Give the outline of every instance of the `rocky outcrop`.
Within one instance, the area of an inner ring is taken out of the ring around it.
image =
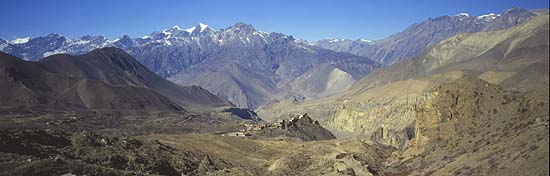
[[[458,175],[544,175],[548,173],[548,161],[549,137],[548,133],[549,111],[548,88],[529,93],[523,93],[506,90],[496,85],[474,77],[465,77],[454,82],[435,87],[431,91],[434,96],[420,106],[416,118],[415,138],[411,141],[411,145],[402,154],[398,154],[388,161],[388,168],[383,172],[387,175],[401,174],[420,175],[446,175],[450,173]],[[392,162],[395,158],[396,162]]]
[[[324,126],[329,129],[340,138],[353,137],[393,146],[402,149],[406,147],[408,142],[414,135],[414,122],[418,105],[422,103],[432,95],[423,91],[429,87],[431,83],[423,80],[409,80],[394,83],[362,92],[353,92],[337,96],[341,99],[331,99],[320,101],[308,101],[301,103],[280,102],[272,107],[265,107],[259,110],[258,114],[268,120],[273,120],[273,116],[284,114],[297,114],[301,112],[307,112]],[[407,86],[407,90],[402,88]]]
[[[519,121],[524,121],[534,120],[541,117],[548,119],[548,112],[544,113],[545,100],[540,100],[548,97],[536,97],[536,99],[528,99],[518,92],[507,91],[493,84],[474,77],[467,77],[451,83],[432,88],[432,93],[434,97],[422,104],[418,110],[416,121],[416,136],[414,140],[413,148],[423,151],[428,151],[441,144],[449,141],[453,139],[464,139],[475,138],[475,134],[507,132],[509,125],[518,125]]]
[[[407,146],[408,141],[414,137],[414,129],[416,114],[419,105],[431,96],[430,94],[421,93],[417,94],[411,94],[399,97],[395,97],[387,102],[381,102],[373,101],[354,103],[347,103],[343,104],[336,109],[331,119],[325,124],[331,128],[343,131],[351,132],[357,137],[392,146],[403,149]]]
[[[298,138],[302,140],[307,141],[322,140],[335,139],[335,137],[332,133],[321,126],[318,121],[312,119],[306,114],[304,114],[299,116],[288,119],[281,119],[274,123],[265,124],[261,125],[247,125],[244,131],[248,133],[255,134],[263,136],[272,137],[279,137],[281,136],[294,138]]]

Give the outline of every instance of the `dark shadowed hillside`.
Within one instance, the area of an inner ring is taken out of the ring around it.
[[[97,49],[87,54],[77,56],[63,55],[54,55],[37,62],[24,61],[15,57],[2,53],[1,67],[2,71],[2,97],[4,106],[15,107],[21,106],[25,107],[44,106],[49,107],[72,108],[105,109],[131,109],[180,110],[186,106],[200,106],[207,107],[230,106],[227,102],[203,89],[195,86],[187,87],[178,86],[154,74],[122,50],[114,48]]]
[[[140,110],[144,109],[157,110],[174,110],[178,111],[183,110],[182,107],[165,97],[147,88],[134,86],[124,85],[114,86],[98,80],[87,79],[80,77],[73,77],[63,74],[53,73],[48,71],[39,63],[25,61],[9,55],[1,53],[1,83],[2,91],[1,102],[3,108],[24,107],[37,107],[50,108],[73,109],[129,109]]]
[[[116,48],[104,48],[93,51],[89,53],[77,56],[65,55],[64,54],[47,57],[39,61],[42,66],[49,71],[55,73],[65,75],[72,77],[81,77],[94,80],[99,80],[112,85],[125,85],[149,88],[170,99],[182,106],[206,106],[204,107],[231,106],[228,102],[220,98],[197,86],[180,86],[168,81],[152,72],[124,51]]]

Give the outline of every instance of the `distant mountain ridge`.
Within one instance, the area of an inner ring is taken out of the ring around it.
[[[527,10],[518,7],[514,7],[500,14],[496,14],[492,13],[478,16],[472,16],[467,13],[460,13],[456,15],[447,15],[434,18],[430,18],[422,22],[414,24],[403,31],[392,35],[384,39],[375,41],[361,40],[329,39],[310,43],[311,44],[336,51],[352,53],[361,56],[366,56],[376,61],[386,64],[392,64],[402,60],[408,59],[421,53],[426,48],[454,35],[461,33],[466,33],[499,30],[522,24],[536,16],[548,14],[548,9]]]

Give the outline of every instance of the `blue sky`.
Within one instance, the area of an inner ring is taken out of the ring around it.
[[[111,0],[0,0],[0,6],[2,10],[0,37],[9,40],[19,37],[29,37],[44,36],[50,33],[58,33],[72,38],[88,34],[93,35],[103,35],[109,38],[115,38],[127,34],[133,37],[138,37],[176,25],[185,28],[193,26],[200,22],[205,23],[216,29],[225,28],[239,21],[251,24],[258,30],[269,32],[279,32],[294,36],[301,39],[314,40],[327,38],[374,39],[381,39],[404,29],[411,24],[422,21],[428,18],[465,12],[475,15],[480,15],[493,12],[498,13],[515,6],[523,7],[527,9],[548,8],[549,0],[399,0],[255,0]]]

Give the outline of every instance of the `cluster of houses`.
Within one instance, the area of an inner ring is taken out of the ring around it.
[[[279,119],[278,121],[274,123],[260,124],[244,124],[244,128],[242,129],[238,132],[227,133],[222,135],[223,136],[251,136],[251,133],[258,132],[264,130],[275,129],[288,130],[289,128],[290,127],[299,125],[303,123],[310,123],[314,124],[319,125],[318,121],[314,121],[306,114],[302,115],[288,119]]]

